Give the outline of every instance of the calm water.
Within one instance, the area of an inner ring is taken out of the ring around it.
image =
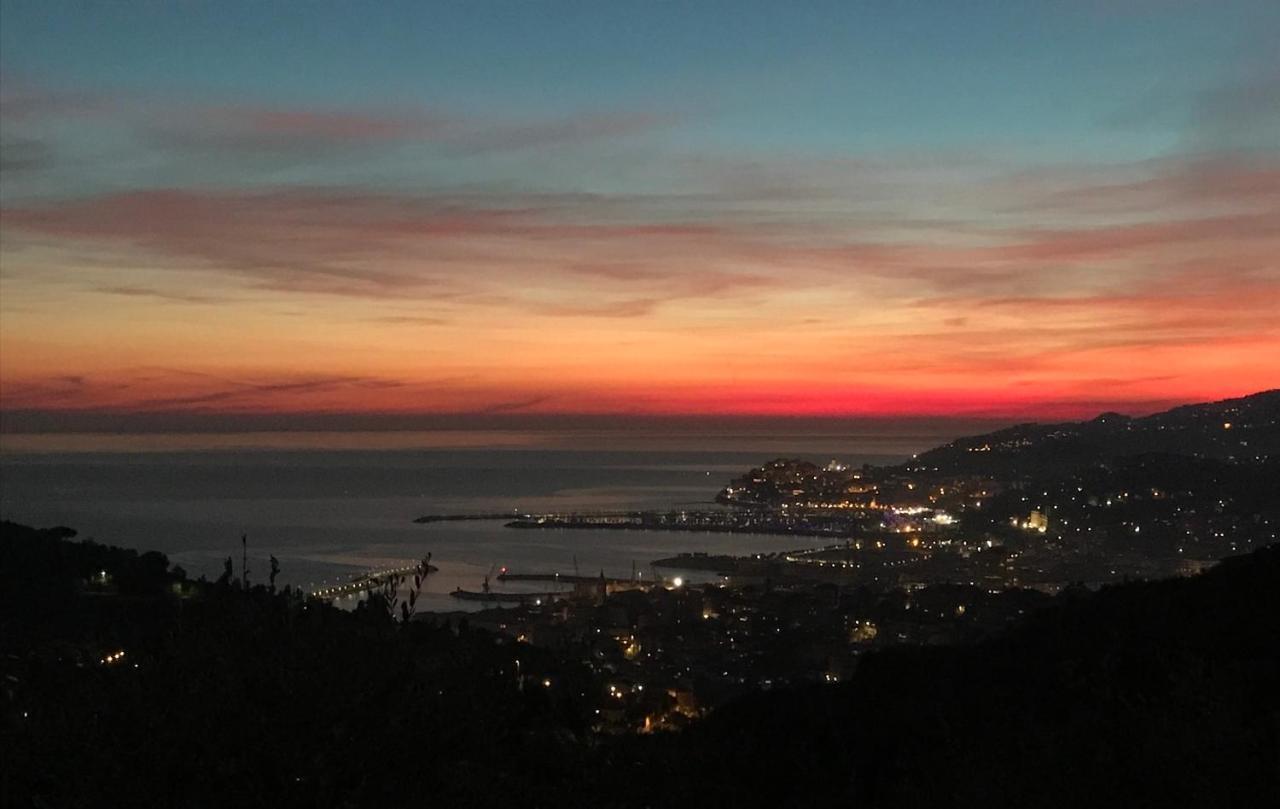
[[[0,512],[7,519],[40,526],[66,524],[102,542],[164,552],[192,573],[217,577],[228,554],[239,560],[241,533],[248,533],[251,576],[265,580],[269,553],[281,560],[280,582],[309,586],[342,580],[361,570],[408,561],[430,552],[441,573],[430,578],[424,609],[452,610],[477,606],[447,596],[456,587],[478,589],[485,574],[497,565],[524,572],[573,572],[575,558],[582,573],[630,576],[633,562],[648,577],[650,561],[684,551],[743,553],[791,547],[786,538],[647,532],[577,531],[523,531],[503,528],[501,521],[415,525],[414,517],[427,513],[588,510],[592,511],[706,505],[728,478],[784,451],[786,437],[758,437],[736,449],[711,448],[681,451],[525,449],[268,449],[222,448],[139,452],[117,447],[107,451],[45,451],[8,440],[0,457]],[[796,453],[818,460],[882,463],[897,460],[937,442],[936,437],[872,437],[832,440],[830,451],[819,451],[812,435],[795,440]]]

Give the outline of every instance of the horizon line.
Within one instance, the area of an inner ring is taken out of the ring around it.
[[[79,433],[166,434],[260,432],[401,432],[441,430],[580,430],[656,427],[667,429],[705,429],[713,424],[761,429],[872,426],[935,430],[968,424],[978,427],[1015,424],[1084,421],[1112,411],[1138,418],[1182,406],[1212,403],[1200,399],[1122,402],[1108,401],[1054,403],[1038,408],[941,413],[915,412],[873,414],[757,413],[616,413],[530,412],[240,411],[215,412],[182,410],[38,409],[0,409],[0,435]],[[1275,390],[1264,389],[1245,397],[1230,397],[1211,401],[1229,401]]]

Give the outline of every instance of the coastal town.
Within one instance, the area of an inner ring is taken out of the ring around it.
[[[1135,422],[1104,418],[1082,425],[1044,428],[1041,435],[999,435],[962,440],[894,467],[861,467],[779,458],[730,480],[704,509],[502,516],[512,530],[581,530],[706,532],[778,535],[779,551],[738,556],[688,553],[650,561],[650,575],[634,571],[629,578],[506,570],[457,597],[483,603],[482,611],[456,615],[421,614],[418,621],[454,620],[491,631],[505,643],[541,648],[590,673],[574,696],[589,704],[597,730],[643,733],[678,726],[743,693],[802,683],[833,683],[847,678],[868,650],[897,645],[956,644],[996,635],[1055,600],[1127,581],[1195,575],[1225,557],[1246,553],[1277,541],[1280,470],[1273,456],[1277,394],[1270,392],[1208,414],[1202,411]],[[1072,460],[1071,447],[1085,441],[1108,441],[1118,447],[1115,457],[1094,453],[1085,463]],[[1191,454],[1160,453],[1158,442],[1183,442],[1189,432],[1207,449]],[[546,671],[521,674],[529,686],[557,690],[559,676]],[[537,593],[505,592],[502,583],[543,582]],[[1124,442],[1155,446],[1154,450],[1130,455]]]
[[[0,524],[7,614],[29,616],[4,636],[5,719],[27,761],[61,762],[58,779],[34,775],[38,789],[57,794],[81,762],[62,753],[76,739],[153,738],[151,756],[213,790],[226,785],[194,764],[190,748],[233,756],[247,738],[272,753],[280,791],[299,805],[322,805],[335,787],[362,793],[421,763],[417,739],[447,740],[427,763],[449,805],[464,805],[500,771],[550,797],[582,772],[598,773],[590,795],[634,794],[636,806],[666,805],[646,784],[675,782],[693,790],[719,768],[730,785],[741,775],[721,757],[743,738],[773,763],[779,735],[818,740],[800,752],[781,751],[790,767],[840,767],[851,751],[926,743],[935,759],[954,747],[923,735],[938,716],[971,734],[970,749],[992,749],[1010,728],[1031,721],[1031,739],[1057,732],[1060,713],[1095,682],[1113,683],[1123,709],[1115,725],[1217,722],[1222,699],[1240,711],[1274,690],[1276,531],[1280,517],[1280,392],[1144,418],[1023,427],[958,441],[884,468],[777,458],[710,487],[698,507],[602,513],[436,513],[416,520],[426,531],[452,531],[456,522],[492,521],[500,532],[583,532],[593,543],[637,538],[627,532],[663,532],[669,548],[706,531],[776,544],[776,550],[736,553],[677,552],[618,571],[496,566],[479,581],[452,593],[457,609],[424,608],[423,593],[450,562],[423,542],[419,560],[397,560],[309,590],[279,585],[277,560],[255,572],[243,537],[217,579],[191,578],[163,555],[81,541],[72,528]],[[1147,721],[1144,694],[1177,692]],[[1257,745],[1247,740],[1221,759],[1229,764]],[[1255,661],[1242,682],[1230,674],[1241,660]],[[1153,744],[1180,750],[1180,741],[1153,734]],[[183,723],[152,721],[173,712]]]

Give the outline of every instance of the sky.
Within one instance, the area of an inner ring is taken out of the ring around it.
[[[0,7],[0,430],[93,429],[104,424],[166,425],[415,422],[689,417],[1075,419],[1107,410],[1138,413],[1280,387],[1280,3],[1086,0],[1074,2],[194,2],[0,2]]]

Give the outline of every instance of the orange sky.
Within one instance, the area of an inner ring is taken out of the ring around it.
[[[1138,413],[1280,387],[1280,78],[1274,50],[1275,4],[1086,9],[1070,4],[984,4],[962,12],[943,3],[930,16],[883,4],[838,4],[806,17],[766,3],[729,21],[703,8],[638,8],[626,26],[596,3],[565,11],[566,26],[517,4],[480,27],[460,9],[315,10],[313,40],[286,41],[257,4],[157,14],[116,3],[65,14],[35,4],[7,9],[0,100],[0,431],[17,432],[32,424],[73,431],[98,414],[184,415],[188,422],[277,414],[413,414],[516,419],[552,415],[1071,418],[1111,409]],[[352,39],[353,25],[379,33]]]
[[[1214,200],[1213,211],[1158,217],[1137,202],[1169,203],[1162,194],[1099,186],[1080,210],[1055,211],[1055,218],[1085,221],[1044,229],[1017,221],[943,224],[869,242],[837,218],[793,224],[775,213],[752,217],[703,212],[685,222],[652,222],[624,205],[600,213],[593,202],[472,211],[455,202],[386,195],[154,192],[109,195],[82,202],[14,207],[4,210],[2,404],[5,410],[67,411],[564,413],[1087,416],[1106,406],[1132,411],[1247,393],[1280,383],[1280,288],[1275,265],[1280,239],[1274,171],[1265,190]],[[1121,217],[1089,209],[1130,192],[1140,195]],[[1095,220],[1131,217],[1133,224],[1101,224]]]

